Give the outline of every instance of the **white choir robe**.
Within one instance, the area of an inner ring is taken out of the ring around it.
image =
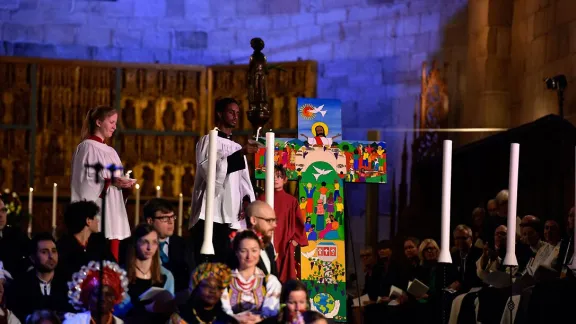
[[[97,205],[101,207],[102,200],[100,197],[105,185],[104,177],[110,179],[111,175],[109,170],[103,170],[99,176],[100,181],[96,184],[96,172],[94,169],[85,167],[86,163],[92,165],[100,162],[105,167],[111,164],[118,166],[122,165],[121,161],[116,151],[111,147],[105,144],[90,139],[86,139],[78,145],[73,157],[71,183],[71,202],[83,200],[94,201]],[[113,239],[123,240],[131,235],[130,227],[125,206],[122,190],[111,184],[106,191],[105,230],[105,237],[112,240]],[[114,173],[116,177],[123,176],[123,172],[119,170]]]
[[[243,197],[247,195],[250,197],[250,201],[254,201],[255,197],[248,169],[248,162],[244,156],[244,161],[247,168],[227,174],[227,168],[228,166],[227,157],[242,148],[239,144],[231,140],[217,136],[216,184],[213,222],[223,224],[230,224],[231,229],[246,229],[246,220],[239,221],[238,217],[242,207]],[[192,212],[189,224],[190,229],[197,223],[199,219],[205,220],[206,196],[206,189],[208,169],[208,160],[209,136],[205,135],[199,141],[196,148],[196,162],[197,166],[192,197]]]

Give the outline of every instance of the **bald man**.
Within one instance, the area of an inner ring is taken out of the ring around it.
[[[278,278],[278,271],[276,261],[276,255],[272,240],[274,236],[274,231],[276,227],[276,217],[274,209],[264,201],[254,201],[248,205],[245,212],[247,224],[247,227],[252,229],[262,235],[264,240],[265,248],[261,250],[258,266],[266,274],[272,274]]]

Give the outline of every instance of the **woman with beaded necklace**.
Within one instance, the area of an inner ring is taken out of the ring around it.
[[[203,263],[196,268],[191,275],[190,286],[191,294],[186,304],[180,306],[179,313],[172,316],[170,322],[172,324],[236,324],[239,322],[231,316],[225,313],[222,307],[221,297],[224,290],[229,286],[231,278],[231,271],[226,265],[219,263]]]
[[[235,318],[240,322],[251,322],[258,323],[263,319],[268,317],[277,316],[279,309],[279,299],[282,286],[278,279],[273,274],[265,275],[263,271],[257,267],[260,258],[260,254],[264,244],[261,236],[253,230],[244,230],[236,233],[233,237],[233,250],[236,256],[236,264],[233,266],[231,283],[228,289],[225,290],[222,296],[222,303],[224,311]]]

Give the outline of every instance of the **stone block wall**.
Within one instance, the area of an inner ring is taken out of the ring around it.
[[[422,62],[434,60],[449,62],[451,67],[447,75],[453,95],[463,92],[467,43],[467,0],[249,0],[118,0],[114,1],[78,0],[0,0],[1,55],[90,60],[185,64],[212,64],[247,63],[251,50],[249,44],[251,37],[262,37],[266,43],[265,51],[270,61],[315,60],[319,62],[318,97],[339,98],[343,103],[344,138],[364,140],[369,129],[382,130],[382,139],[388,142],[390,179],[395,174],[399,183],[401,155],[405,134],[410,144],[412,134],[390,130],[412,127],[414,112],[420,91],[420,71]],[[363,189],[358,188],[352,198],[353,213],[358,214],[363,207]],[[383,186],[381,211],[388,213],[390,186]],[[457,104],[451,109],[460,109]]]
[[[576,79],[576,1],[570,0],[516,0],[514,4],[514,13],[512,33],[512,63],[511,82],[514,86],[514,97],[512,122],[513,126],[522,124],[551,113],[558,113],[557,94],[553,91],[547,90],[544,83],[545,78],[561,74],[567,75],[569,85],[565,93],[565,115],[572,123],[576,123],[576,91],[573,86]]]

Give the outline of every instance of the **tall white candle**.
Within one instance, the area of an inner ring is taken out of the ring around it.
[[[272,132],[266,132],[266,150],[265,161],[266,165],[265,188],[265,198],[267,203],[274,209],[274,180],[275,176],[274,163],[274,150],[275,134]]]
[[[140,186],[141,185],[137,184],[135,186],[136,193],[135,194],[136,200],[135,204],[134,221],[134,227],[136,227],[139,223],[139,219],[140,201]]]
[[[205,220],[204,227],[204,238],[200,253],[204,255],[214,255],[213,238],[213,218],[215,194],[216,169],[217,155],[217,140],[218,134],[217,130],[211,130],[209,133],[208,165],[208,167],[206,197]]]
[[[33,190],[34,190],[31,186],[29,189],[28,210],[28,212],[31,216],[33,212]]]
[[[574,249],[571,265],[570,263],[569,267],[570,269],[575,270],[576,270],[576,249]],[[576,206],[576,167],[575,170],[575,202],[574,206]],[[576,238],[576,226],[574,226],[574,238]],[[575,159],[575,164],[576,162],[576,158]],[[576,151],[575,149],[575,154],[576,154]]]
[[[161,197],[161,188],[160,186],[156,186],[156,197],[159,198]]]
[[[508,211],[507,224],[507,235],[506,254],[503,263],[506,266],[517,266],[518,264],[515,251],[516,239],[516,228],[517,206],[518,177],[519,163],[519,150],[520,148],[518,143],[512,143],[510,153],[509,189]]]
[[[182,236],[182,231],[183,213],[183,195],[181,192],[179,195],[178,220],[178,236]]]
[[[28,206],[29,222],[27,230],[28,236],[31,237],[32,229],[32,223],[33,217],[32,219],[33,211],[33,190],[34,190],[31,186],[29,189]]]
[[[55,229],[56,227],[57,209],[57,183],[54,183],[53,186],[53,197],[52,216],[52,228]]]
[[[452,161],[452,140],[444,140],[443,145],[443,157],[442,180],[442,195],[441,218],[441,240],[440,253],[438,261],[441,263],[452,263],[450,251],[450,225],[451,183]]]

